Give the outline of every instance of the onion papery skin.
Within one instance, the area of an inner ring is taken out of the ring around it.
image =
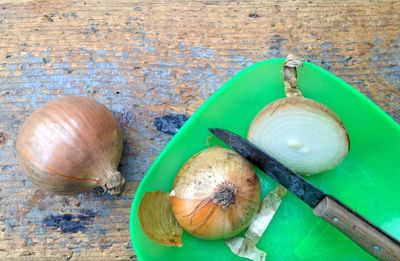
[[[343,123],[335,113],[322,104],[313,100],[302,97],[288,97],[276,101],[266,106],[255,118],[252,123],[248,133],[248,139],[271,156],[293,171],[302,174],[311,175],[330,170],[337,166],[345,157],[350,148],[350,143],[347,131]]]
[[[69,96],[51,101],[35,111],[27,118],[20,130],[16,145],[20,165],[32,182],[41,188],[56,194],[74,194],[91,190],[96,187],[102,187],[111,194],[120,194],[124,185],[124,179],[117,170],[122,152],[122,136],[118,122],[107,108],[90,98],[74,96]]]
[[[217,147],[213,147],[202,151],[192,157],[182,168],[175,180],[173,189],[171,193],[171,203],[174,215],[180,225],[191,234],[202,239],[213,240],[230,238],[247,228],[260,207],[260,185],[259,180],[252,166],[236,152],[222,148]],[[233,198],[232,196],[231,192],[234,192]]]

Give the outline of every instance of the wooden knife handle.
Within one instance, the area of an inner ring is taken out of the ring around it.
[[[314,213],[328,222],[337,228],[345,234],[351,239],[368,252],[380,260],[400,261],[400,242],[382,230],[342,203],[338,200],[330,196],[326,196],[314,209]]]

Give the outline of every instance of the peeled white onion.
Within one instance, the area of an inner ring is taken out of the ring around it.
[[[349,149],[349,142],[347,133],[343,124],[337,116],[329,109],[320,103],[301,97],[291,97],[278,100],[264,108],[256,117],[253,121],[248,134],[248,139],[252,142],[257,145],[267,153],[295,172],[311,175],[332,169],[344,159]]]
[[[320,103],[310,99],[304,98],[297,86],[297,74],[296,67],[301,66],[303,62],[290,54],[285,62],[283,70],[286,98],[280,99],[266,106],[255,118],[252,123],[248,133],[248,139],[274,158],[293,171],[301,174],[310,175],[326,171],[332,169],[340,163],[345,157],[349,149],[349,138],[345,126],[336,114],[326,106]]]

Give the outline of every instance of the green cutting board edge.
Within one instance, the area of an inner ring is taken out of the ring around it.
[[[298,84],[304,96],[318,101],[326,105],[338,114],[346,126],[351,140],[351,149],[345,160],[336,169],[306,179],[324,191],[335,196],[397,238],[400,239],[400,206],[398,197],[400,196],[400,126],[366,97],[339,78],[311,63],[306,62],[299,71]],[[169,192],[176,173],[192,155],[210,145],[223,145],[216,138],[212,138],[207,128],[214,127],[225,128],[241,135],[246,136],[250,123],[257,113],[267,104],[284,96],[284,90],[281,71],[284,59],[271,59],[253,65],[243,70],[225,84],[201,106],[164,149],[143,179],[135,194],[130,217],[130,229],[133,246],[139,260],[185,260],[196,261],[247,260],[233,255],[223,241],[206,241],[195,238],[184,232],[182,248],[163,246],[153,242],[144,235],[139,224],[137,213],[141,198],[145,192],[158,190]],[[257,246],[267,252],[267,260],[372,260],[374,259],[341,233],[314,215],[311,208],[289,193],[284,199],[282,204],[267,230]],[[276,185],[270,178],[259,172],[264,195]]]

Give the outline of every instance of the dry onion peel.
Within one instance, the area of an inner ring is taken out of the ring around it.
[[[240,237],[236,237],[231,239],[226,240],[225,242],[231,250],[232,252],[241,257],[244,257],[252,260],[259,261],[265,260],[267,254],[263,251],[257,248],[256,246],[258,242],[267,228],[278,209],[282,201],[282,199],[286,194],[287,190],[283,186],[279,186],[273,190],[263,199],[261,208],[253,220],[246,233],[244,238]]]
[[[255,118],[252,123],[248,133],[248,139],[291,170],[300,174],[309,175],[315,174],[332,169],[340,163],[346,156],[350,146],[349,139],[345,126],[336,114],[323,104],[310,99],[304,98],[297,87],[297,72],[296,67],[301,66],[302,62],[296,57],[289,55],[284,65],[283,73],[284,77],[285,90],[287,98],[280,99],[266,106]]]
[[[301,67],[303,65],[303,61],[299,58],[291,54],[290,53],[284,63],[283,74],[285,90],[285,93],[287,97],[300,96],[301,98],[302,94],[301,91],[298,89],[297,84],[297,67]]]
[[[257,261],[262,261],[266,260],[267,253],[261,250],[254,246],[253,247],[249,247],[247,243],[246,238],[238,237],[236,237],[226,241],[226,243],[230,249],[235,255],[252,260]]]
[[[150,192],[145,193],[141,201],[138,212],[138,216],[141,227],[143,231],[149,238],[162,245],[182,247],[182,243],[181,239],[183,230],[182,229],[177,222],[172,211],[170,200],[169,193],[158,191]]]

